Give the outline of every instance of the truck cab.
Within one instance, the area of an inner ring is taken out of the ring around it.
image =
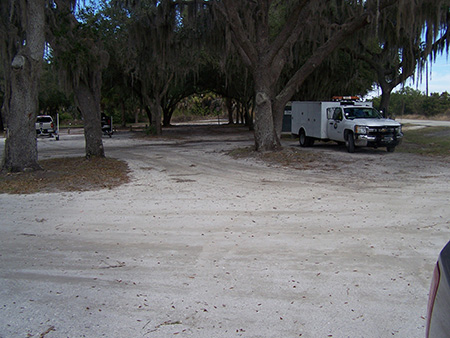
[[[395,147],[401,142],[403,135],[401,131],[401,124],[391,119],[386,119],[375,109],[369,106],[344,105],[327,108],[327,133],[329,139],[339,142],[345,142],[348,152],[354,152],[356,147],[386,147],[388,152],[394,151]]]

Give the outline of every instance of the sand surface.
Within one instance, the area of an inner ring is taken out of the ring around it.
[[[342,147],[325,144],[302,150],[307,158],[320,158],[300,168],[269,165],[253,158],[233,159],[224,151],[253,144],[252,134],[244,130],[230,132],[229,128],[176,127],[160,139],[140,139],[125,131],[103,139],[107,155],[125,160],[130,165],[132,182],[112,190],[24,195],[0,195],[0,337],[345,337],[424,337],[428,294],[433,267],[439,252],[450,238],[450,165],[440,159],[369,149],[350,154]],[[60,141],[39,138],[39,158],[84,155],[83,135],[73,132],[61,135]],[[285,146],[298,148],[297,143],[286,139]]]

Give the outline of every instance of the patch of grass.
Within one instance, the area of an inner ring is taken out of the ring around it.
[[[128,166],[125,162],[111,158],[94,158],[90,159],[82,158],[60,158],[40,161],[39,164],[44,169],[32,172],[0,174],[0,193],[17,194],[30,194],[42,192],[46,193],[53,192],[84,191],[107,189],[111,189],[130,181],[128,176],[129,170]]]
[[[425,127],[425,128],[406,130],[404,132],[404,137],[401,145],[397,147],[398,151],[408,153],[432,156],[450,156],[450,128],[446,127]]]

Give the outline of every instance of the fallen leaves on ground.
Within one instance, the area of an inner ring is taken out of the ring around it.
[[[46,160],[38,162],[43,169],[38,171],[15,173],[4,173],[0,174],[0,193],[19,194],[24,194],[76,191],[85,191],[105,189],[111,189],[130,181],[128,176],[129,170],[128,165],[123,161],[112,158],[59,158]]]

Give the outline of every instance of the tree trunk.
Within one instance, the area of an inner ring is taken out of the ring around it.
[[[255,146],[257,151],[272,151],[280,149],[281,147],[280,139],[278,138],[274,128],[272,113],[272,106],[270,101],[270,97],[264,92],[257,92],[256,95],[255,126]]]
[[[126,125],[127,118],[125,101],[122,98],[121,103],[121,115],[122,119],[121,126],[123,127],[127,126]]]
[[[401,83],[401,76],[396,77],[396,79],[395,79],[390,82],[387,81],[384,74],[384,70],[380,68],[377,73],[378,75],[378,79],[379,85],[382,91],[381,99],[379,109],[382,113],[384,117],[388,117],[389,113],[389,108],[391,93],[395,87]]]
[[[100,103],[100,98],[94,93],[95,89],[93,90],[81,80],[76,87],[75,85],[74,92],[75,98],[82,115],[84,123],[85,144],[86,158],[97,157],[105,157],[104,149],[102,139],[101,120]]]
[[[149,105],[146,104],[144,107],[147,117],[148,121],[149,121],[149,125],[152,126],[153,119],[152,114],[152,110],[149,106]]]
[[[24,64],[19,68],[12,70],[10,86],[9,90],[10,94],[9,104],[7,118],[7,131],[6,136],[3,169],[14,172],[39,169],[35,124],[38,106],[37,95],[37,63],[21,55],[17,55],[14,60],[21,59]]]
[[[226,104],[228,115],[228,123],[230,124],[234,124],[233,113],[233,103],[232,99],[227,97],[226,100]],[[239,123],[239,118],[237,115],[237,119],[236,123]]]
[[[0,106],[0,132],[3,132],[4,130],[4,125],[3,118],[2,109]]]
[[[171,119],[175,110],[176,106],[177,105],[172,105],[168,106],[167,105],[164,109],[163,107],[163,126],[165,127],[169,127],[171,124]]]
[[[136,124],[139,123],[139,114],[141,113],[142,109],[143,108],[139,108],[139,109],[135,111],[135,117],[134,115],[135,121]]]
[[[26,30],[27,38],[26,44],[20,46],[17,54],[13,56],[13,60],[8,70],[5,100],[5,116],[7,127],[4,155],[2,169],[15,172],[39,169],[35,124],[38,107],[38,87],[45,40],[44,29],[45,20],[44,13],[44,4],[42,0],[26,2],[26,18],[22,19],[27,22]]]
[[[152,125],[155,129],[155,132],[158,136],[162,134],[162,113],[161,100],[158,98],[154,98],[156,99],[149,101],[151,102],[150,106],[152,111],[151,117],[152,115]]]
[[[165,127],[169,127],[170,125],[171,119],[173,112],[173,110],[169,108],[167,108],[163,110],[163,126]]]
[[[380,111],[382,111],[383,116],[386,117],[389,115],[389,106],[390,100],[391,90],[382,90],[381,100],[380,105]]]
[[[242,104],[238,104],[235,110],[236,110],[236,124],[240,124],[244,125],[245,124],[244,113],[244,108]]]
[[[255,83],[255,143],[256,151],[272,151],[280,149],[281,147],[280,139],[278,138],[274,128],[274,122],[272,113],[272,102],[274,98],[271,92],[270,87],[271,82],[270,73],[265,70],[264,67],[258,67],[254,73]]]
[[[281,139],[282,128],[283,124],[283,119],[285,108],[287,101],[282,100],[275,100],[272,107],[272,111],[274,122],[274,128],[278,138]]]
[[[249,101],[242,106],[243,112],[245,118],[244,119],[245,126],[247,126],[251,132],[252,131],[254,130],[254,112],[253,114],[254,109],[253,108],[254,104],[250,105]],[[241,111],[241,115],[242,117],[242,113]]]
[[[162,133],[162,110],[161,101],[158,95],[156,98],[150,99],[149,95],[144,94],[143,99],[145,103],[145,107],[149,121],[150,125],[154,128],[155,135],[161,135]]]

